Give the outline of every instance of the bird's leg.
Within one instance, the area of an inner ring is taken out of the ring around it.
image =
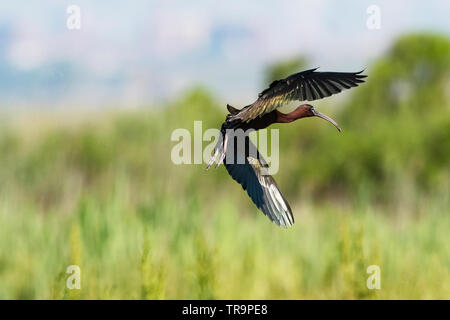
[[[217,168],[223,161],[226,155],[227,150],[227,146],[228,136],[229,135],[225,134],[223,146],[222,150],[222,154],[221,154],[218,162],[217,163],[215,168]]]
[[[216,159],[220,152],[220,151],[224,149],[224,140],[223,136],[225,136],[221,134],[220,139],[217,143],[214,150],[214,154],[211,157],[207,165],[206,170],[207,172],[209,169]],[[226,133],[225,135],[226,136]],[[217,166],[216,167],[217,169]]]
[[[216,146],[214,153],[211,157],[207,165],[206,170],[207,172],[215,160],[219,152],[219,148],[217,147]]]

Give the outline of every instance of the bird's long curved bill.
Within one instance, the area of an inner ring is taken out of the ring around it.
[[[314,115],[323,119],[333,124],[338,130],[340,132],[342,131],[338,124],[334,120],[327,116],[315,110],[314,113]]]

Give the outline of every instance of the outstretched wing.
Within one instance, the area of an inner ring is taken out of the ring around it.
[[[248,194],[251,199],[260,210],[273,222],[279,226],[290,227],[294,224],[294,218],[290,206],[280,191],[275,181],[271,175],[265,174],[268,166],[251,141],[247,137],[246,142],[246,152],[245,163],[238,164],[236,154],[232,163],[225,158],[224,162],[226,169],[232,178],[239,183]],[[248,150],[254,148],[257,157],[248,156]]]
[[[340,92],[344,89],[348,89],[358,86],[359,83],[363,83],[366,76],[361,74],[363,71],[353,73],[335,72],[316,72],[316,68],[294,74],[284,79],[272,82],[270,86],[259,94],[258,98],[254,103],[243,108],[240,112],[233,115],[230,120],[240,119],[242,121],[247,122],[273,110],[290,101],[311,101],[324,98]]]

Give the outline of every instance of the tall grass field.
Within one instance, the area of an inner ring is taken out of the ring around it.
[[[230,178],[223,167],[205,172],[205,165],[175,165],[171,160],[171,132],[180,127],[193,132],[193,121],[203,121],[203,128],[218,128],[225,117],[225,105],[205,88],[194,88],[166,103],[137,110],[77,112],[38,111],[9,114],[5,112],[0,115],[0,299],[450,299],[450,178],[449,40],[445,36],[417,34],[400,37],[385,55],[367,68],[368,82],[336,105],[331,100],[316,105],[318,109],[334,117],[344,130],[342,134],[320,119],[304,119],[289,125],[274,125],[280,132],[280,170],[274,177],[292,207],[296,222],[290,230],[277,227],[256,209],[240,186]],[[77,265],[82,275],[79,289],[69,289],[67,267]],[[398,79],[407,79],[411,91],[400,99],[390,91]],[[379,288],[370,287],[371,265],[379,268]],[[425,62],[428,71],[426,78],[415,76]]]

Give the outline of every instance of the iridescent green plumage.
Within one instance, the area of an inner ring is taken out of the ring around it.
[[[315,68],[300,72],[292,75],[284,79],[273,81],[269,87],[260,93],[258,99],[253,103],[245,107],[237,113],[230,117],[229,121],[238,120],[248,122],[262,115],[273,111],[290,101],[311,101],[324,98],[340,92],[344,89],[358,86],[358,84],[365,81],[361,79],[367,77],[359,72],[353,73],[331,72],[317,72]]]

